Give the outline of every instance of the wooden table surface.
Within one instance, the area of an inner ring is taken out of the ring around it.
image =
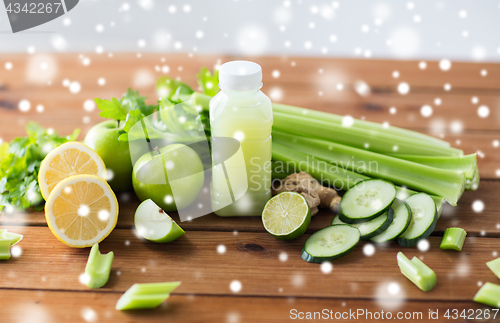
[[[295,312],[312,312],[327,309],[334,312],[365,311],[403,312],[422,314],[425,323],[429,310],[439,310],[439,321],[466,321],[460,317],[455,320],[443,318],[447,309],[467,310],[467,317],[473,310],[490,308],[471,301],[479,287],[486,282],[500,283],[484,263],[497,257],[500,250],[500,183],[499,146],[493,142],[500,139],[500,65],[483,63],[454,63],[449,71],[440,70],[437,62],[428,61],[426,69],[420,69],[418,61],[392,61],[275,57],[253,58],[263,66],[265,91],[276,101],[408,128],[441,137],[468,153],[478,153],[481,182],[479,190],[465,192],[457,207],[446,206],[434,232],[429,239],[430,247],[427,251],[401,247],[393,243],[377,247],[373,256],[363,255],[364,241],[349,255],[333,262],[333,272],[324,274],[319,265],[306,263],[300,256],[302,245],[309,234],[327,225],[335,215],[323,212],[314,217],[306,234],[291,242],[278,241],[266,233],[259,218],[221,218],[211,215],[180,224],[187,233],[176,241],[166,245],[147,243],[134,234],[132,217],[139,202],[133,192],[119,194],[120,212],[117,228],[101,244],[101,252],[115,251],[115,258],[109,281],[104,288],[92,291],[78,281],[84,270],[90,249],[72,249],[59,242],[48,229],[42,212],[17,213],[13,215],[0,215],[0,227],[23,234],[22,255],[0,263],[0,300],[2,322],[254,322],[288,322]],[[151,102],[155,102],[154,81],[167,69],[169,74],[195,86],[195,75],[202,66],[212,67],[233,57],[144,54],[74,54],[0,54],[0,140],[7,141],[23,134],[26,121],[34,120],[63,134],[69,134],[75,128],[81,128],[80,141],[93,125],[101,121],[98,110],[86,111],[83,103],[88,99],[119,97],[129,86],[139,90]],[[162,281],[183,281],[181,285],[161,307],[155,310],[123,312],[115,310],[116,301],[132,284]],[[420,291],[399,272],[395,254],[401,250],[409,257],[418,256],[437,273],[438,283],[433,291],[426,293]],[[458,225],[469,233],[462,252],[440,250],[439,245],[444,229]],[[73,94],[63,82],[79,82],[81,90]],[[422,117],[420,110],[426,104],[433,107],[432,117]],[[28,112],[18,110],[20,100],[28,100],[32,106]],[[483,118],[476,112],[481,105],[489,106],[489,117]],[[231,291],[230,284],[234,279],[242,283],[242,290],[236,293]],[[407,95],[398,94],[398,85],[403,82],[411,87]],[[474,201],[484,202],[484,211],[477,213],[471,208]],[[369,94],[358,90],[362,81],[369,86]],[[224,254],[217,253],[217,247],[222,244],[228,249]],[[7,62],[12,63],[12,70],[3,68]],[[445,83],[451,84],[451,90],[444,90]],[[279,71],[279,77],[273,77],[273,70]],[[43,105],[43,112],[36,111],[39,105]],[[83,64],[87,57],[91,64]]]

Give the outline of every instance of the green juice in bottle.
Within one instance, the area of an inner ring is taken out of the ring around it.
[[[261,91],[262,83],[262,70],[259,64],[247,61],[233,61],[221,65],[219,72],[219,86],[221,90],[210,102],[210,118],[212,142],[212,159],[213,165],[212,172],[211,199],[213,212],[220,216],[260,216],[266,203],[271,197],[271,161],[272,149],[271,135],[273,119],[271,100]],[[227,146],[224,142],[217,144],[217,138],[235,138],[240,144],[241,149],[231,157],[221,162],[214,156],[221,155],[228,155]]]

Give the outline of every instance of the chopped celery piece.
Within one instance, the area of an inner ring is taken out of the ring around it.
[[[165,282],[163,283],[158,283],[136,284],[133,285],[121,296],[116,305],[116,310],[144,309],[149,308],[155,308],[158,306],[169,297],[171,292],[181,284],[181,282]]]
[[[400,268],[401,273],[416,285],[420,289],[425,292],[432,290],[436,284],[437,278],[435,272],[426,265],[416,257],[414,257],[410,261],[402,252],[398,252],[397,257],[398,264]]]
[[[500,308],[500,285],[497,285],[492,283],[486,282],[480,289],[476,294],[473,300],[476,302],[488,305],[496,308]]]
[[[458,149],[424,142],[414,139],[407,138],[384,133],[379,133],[360,128],[354,128],[332,123],[326,121],[311,119],[305,119],[299,116],[290,115],[278,112],[274,112],[273,125],[273,130],[283,131],[306,137],[313,137],[331,141],[361,149],[365,149],[383,154],[399,153],[404,154],[412,154],[432,156],[459,156],[464,155],[462,151]]]
[[[23,235],[18,234],[10,232],[4,229],[0,229],[0,260],[6,260],[10,259],[11,255],[10,252],[10,247],[18,243],[23,237]]]
[[[0,260],[6,260],[10,259],[11,255],[10,253],[11,241],[8,239],[0,239]]]
[[[273,131],[273,144],[277,143],[282,144],[306,154],[327,162],[344,169],[377,178],[385,179],[394,183],[424,192],[444,197],[450,204],[455,205],[464,191],[465,181],[464,173],[461,171],[440,169],[373,152],[323,140],[303,137],[277,131]]]
[[[500,277],[500,258],[497,258],[497,259],[487,262],[486,264],[495,274],[499,279]]]
[[[8,232],[8,231],[4,229],[0,229],[0,239],[6,239],[11,241],[11,246],[12,246],[18,243],[23,237],[23,235],[11,232]]]
[[[381,124],[353,118],[351,128],[364,129],[373,132],[378,132],[416,140],[420,142],[427,142],[437,146],[450,147],[449,143],[434,137],[413,131],[395,127],[387,127]],[[344,116],[313,110],[292,106],[277,103],[273,103],[273,111],[286,114],[298,116],[304,118],[320,120],[342,125],[345,120]]]
[[[105,285],[109,278],[111,267],[114,257],[114,253],[110,252],[104,255],[100,253],[98,243],[95,243],[91,249],[87,264],[85,269],[85,273],[88,279],[87,286],[90,288],[99,288]]]
[[[444,235],[441,243],[440,246],[441,249],[452,249],[457,251],[461,251],[467,234],[465,230],[461,228],[447,228],[444,233]]]
[[[440,169],[447,170],[460,171],[464,173],[467,180],[472,181],[476,173],[477,169],[477,159],[476,154],[472,154],[461,156],[427,156],[409,155],[391,154],[393,157],[409,161],[428,166]]]

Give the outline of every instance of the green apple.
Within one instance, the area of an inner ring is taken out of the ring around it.
[[[134,189],[138,197],[143,201],[147,199],[151,199],[164,210],[168,212],[184,208],[188,206],[195,201],[203,186],[204,180],[204,169],[200,158],[192,148],[182,144],[172,144],[145,154],[138,159],[134,166],[132,174],[132,180]],[[175,183],[175,195],[172,191],[172,183]]]
[[[109,172],[109,176],[108,181],[112,189],[116,192],[126,191],[132,189],[132,171],[133,167],[129,147],[129,142],[121,141],[117,141],[120,135],[120,131],[123,130],[123,126],[117,127],[116,121],[104,121],[94,126],[87,134],[84,140],[84,144],[95,150],[103,160]]]
[[[162,209],[150,199],[147,199],[140,204],[136,211],[134,220],[135,226],[140,236],[150,241],[161,243],[165,243],[173,241],[177,239],[185,233],[183,229]]]

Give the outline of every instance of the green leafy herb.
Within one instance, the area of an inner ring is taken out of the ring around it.
[[[99,110],[101,110],[99,116],[106,118],[122,121],[126,120],[126,117],[128,112],[116,98],[112,98],[112,100],[102,100],[98,98],[94,98],[95,101]]]
[[[197,75],[197,79],[198,83],[202,89],[203,93],[211,96],[215,96],[219,91],[218,84],[219,71],[218,70],[214,70],[213,74],[205,67],[203,67]]]
[[[56,147],[68,141],[72,141],[76,140],[81,130],[77,129],[72,134],[66,137],[60,137],[56,132],[51,129],[46,129],[34,122],[29,122],[26,127],[27,137],[20,137],[16,138],[9,143],[3,143],[0,147],[0,210],[7,206],[11,206],[15,208],[24,209],[31,207],[39,208],[43,200],[40,193],[38,182],[38,173],[41,162],[50,151]]]

